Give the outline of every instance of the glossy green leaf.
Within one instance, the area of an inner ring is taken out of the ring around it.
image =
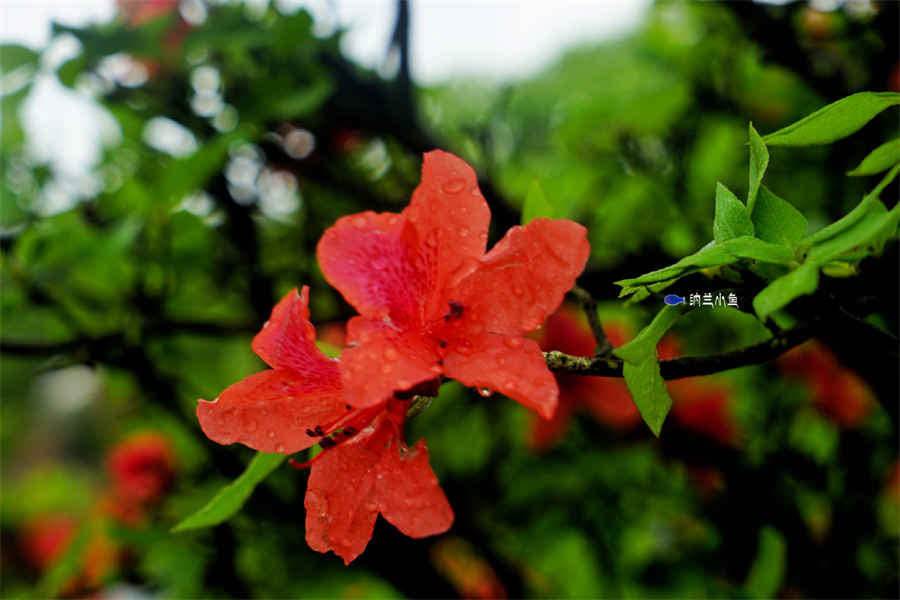
[[[536,218],[544,217],[551,218],[553,217],[552,207],[547,200],[539,181],[535,179],[529,188],[522,211],[521,224],[524,225]]]
[[[900,104],[900,93],[892,92],[859,92],[832,103],[788,126],[761,138],[767,145],[783,145],[794,146],[826,144],[850,135],[861,128],[878,114],[889,107]]]
[[[753,226],[746,208],[736,196],[721,183],[717,183],[715,202],[715,214],[713,227],[714,239],[719,243],[741,236],[753,236]]]
[[[615,350],[614,354],[626,361],[636,364],[642,362],[649,356],[656,356],[656,346],[664,335],[674,324],[684,311],[683,307],[671,306],[666,305],[647,326],[642,329],[634,339]]]
[[[30,64],[35,66],[39,57],[38,53],[24,46],[17,44],[4,44],[0,46],[0,73],[6,74],[21,66]]]
[[[744,585],[744,591],[749,598],[775,598],[781,586],[786,570],[787,546],[784,536],[777,530],[769,525],[760,530],[758,550]]]
[[[791,204],[777,196],[765,186],[761,186],[751,215],[754,225],[756,236],[760,239],[771,243],[792,246],[796,245],[806,233],[808,226],[805,216]]]
[[[805,263],[796,269],[775,280],[757,294],[753,301],[754,308],[760,320],[765,321],[767,317],[776,311],[786,306],[794,299],[799,296],[813,293],[817,288],[819,277],[818,267],[811,263]]]
[[[811,245],[822,242],[839,234],[843,231],[851,227],[863,217],[879,199],[881,193],[885,187],[890,184],[900,171],[900,165],[897,165],[886,174],[875,188],[865,196],[861,202],[846,215],[837,221],[827,226],[803,240],[804,244]]]
[[[257,485],[261,482],[288,457],[282,454],[266,453],[259,452],[254,457],[243,473],[233,482],[227,485],[208,502],[205,506],[176,525],[171,531],[176,532],[213,526],[223,522],[237,513],[249,497]]]
[[[865,157],[857,167],[846,174],[853,176],[860,176],[876,174],[888,169],[900,162],[900,137],[882,144]]]
[[[760,186],[769,161],[769,154],[766,146],[762,139],[751,123],[748,125],[749,135],[750,154],[749,171],[749,182],[747,202],[747,210],[748,214],[752,214],[757,199]]]
[[[721,247],[737,259],[745,259],[778,264],[790,264],[795,258],[793,252],[784,246],[764,241],[754,237],[742,236],[721,243]]]
[[[880,250],[884,243],[890,238],[896,236],[898,218],[900,218],[900,203],[889,212],[878,199],[867,205],[867,209],[862,217],[836,235],[811,247],[807,254],[807,261],[820,265],[838,258],[848,253],[868,248],[872,251]],[[859,260],[869,253],[864,251],[852,258]]]
[[[615,284],[626,288],[641,286],[681,277],[704,268],[719,266],[732,263],[736,261],[735,257],[719,245],[711,242],[698,251],[680,260],[675,264],[645,274],[635,278],[617,281]]]
[[[655,435],[659,436],[663,424],[672,404],[672,400],[667,391],[665,383],[660,374],[658,359],[654,351],[649,357],[637,364],[626,362],[623,367],[623,371],[626,384],[644,421]]]

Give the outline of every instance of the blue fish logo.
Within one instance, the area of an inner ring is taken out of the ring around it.
[[[685,298],[673,294],[671,294],[664,297],[665,304],[670,305],[676,305],[681,304],[685,302]]]

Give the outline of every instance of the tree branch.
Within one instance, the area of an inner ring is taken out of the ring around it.
[[[812,327],[800,326],[775,336],[764,342],[744,348],[716,355],[696,357],[687,357],[660,362],[660,373],[665,380],[712,374],[745,366],[760,364],[771,360],[812,337],[815,331]],[[572,356],[556,351],[544,352],[548,368],[553,372],[596,376],[623,377],[623,361],[617,358],[603,357],[580,357]]]
[[[607,337],[597,314],[597,305],[596,301],[589,292],[578,286],[574,286],[571,293],[579,302],[586,315],[596,343],[594,357],[608,357],[614,348]]]

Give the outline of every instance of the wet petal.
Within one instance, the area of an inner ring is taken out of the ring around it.
[[[348,322],[348,339],[351,346],[341,354],[341,368],[346,402],[358,408],[373,406],[390,398],[396,391],[407,390],[419,383],[440,376],[441,370],[437,365],[438,358],[433,343],[418,331],[399,332],[381,323],[373,322],[362,317],[355,317]]]
[[[362,553],[371,537],[378,511],[376,483],[377,477],[377,466],[382,458],[384,446],[390,442],[390,425],[383,420],[376,420],[376,423],[360,432],[355,438],[323,453],[312,465],[304,503],[306,510],[306,541],[312,549],[321,552],[332,550],[348,564]]]
[[[430,250],[431,262],[434,273],[435,292],[431,296],[430,317],[434,317],[434,311],[442,311],[444,299],[441,294],[452,278],[460,276],[459,271],[469,265],[473,267],[485,252],[490,220],[490,210],[478,187],[477,177],[474,171],[465,161],[449,153],[437,150],[424,154],[421,182],[413,193],[410,205],[402,212],[414,226],[422,243]]]
[[[391,213],[378,214],[370,211],[342,217],[323,234],[317,249],[318,259],[325,277],[361,315],[377,320],[388,317],[398,326],[409,327],[422,323],[422,297],[431,286],[427,269],[419,252],[419,245],[415,231],[404,216]]]
[[[385,518],[407,536],[418,538],[445,532],[451,527],[454,517],[453,511],[430,466],[427,447],[424,440],[420,440],[413,448],[403,452],[399,443],[391,446],[381,463],[376,484],[380,511]]]
[[[444,371],[447,376],[455,379],[468,386],[492,390],[505,395],[536,411],[544,418],[552,417],[557,406],[559,392],[555,378],[548,368],[538,345],[532,340],[516,336],[483,334],[452,343],[444,360]]]
[[[239,442],[262,452],[293,453],[312,446],[319,438],[308,436],[307,430],[333,422],[345,415],[347,411],[338,379],[327,381],[318,389],[310,389],[307,379],[294,371],[277,369],[256,373],[229,387],[214,401],[199,400],[197,415],[202,429],[210,439],[221,444]]]
[[[337,362],[325,356],[315,345],[316,331],[310,321],[308,308],[309,288],[305,285],[298,296],[296,288],[290,292],[273,308],[270,319],[252,341],[252,348],[266,363],[275,368],[291,369],[303,375],[302,385],[310,389],[320,389],[324,386],[339,382]]]
[[[515,227],[485,256],[477,270],[462,281],[456,290],[451,291],[449,299],[463,305],[463,316],[448,324],[457,331],[469,330],[509,334],[521,334],[533,331],[561,304],[564,294],[574,285],[576,277],[581,273],[589,254],[589,246],[584,227],[571,221],[561,220],[536,219],[523,227]]]

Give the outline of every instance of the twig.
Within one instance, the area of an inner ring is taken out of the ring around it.
[[[601,324],[597,312],[597,303],[590,293],[579,286],[572,287],[571,293],[579,302],[586,315],[596,343],[594,356],[604,358],[609,356],[613,350],[613,346],[609,341]]]
[[[790,349],[811,338],[815,334],[812,327],[801,326],[777,335],[762,343],[722,354],[698,357],[687,357],[660,362],[660,373],[665,380],[712,374],[745,366],[764,363],[777,357]],[[616,377],[623,377],[623,361],[617,358],[601,357],[580,357],[572,356],[556,351],[544,353],[547,364],[551,371],[571,374]]]

